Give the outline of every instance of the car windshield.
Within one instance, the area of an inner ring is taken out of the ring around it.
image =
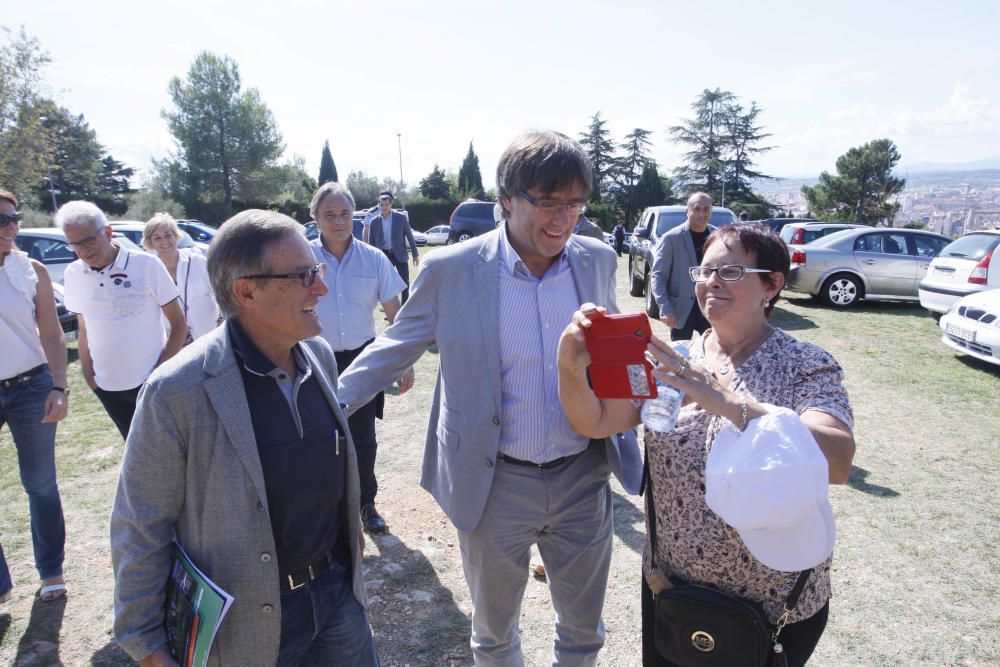
[[[953,257],[978,261],[982,259],[987,253],[993,251],[1000,243],[1000,235],[984,234],[970,234],[954,241],[944,248],[940,255],[946,257]]]
[[[661,212],[657,218],[657,237],[662,236],[668,231],[686,222],[687,216],[685,211],[677,211],[675,212]]]

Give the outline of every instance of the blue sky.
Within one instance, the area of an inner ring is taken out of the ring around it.
[[[399,178],[398,132],[401,136],[404,179],[413,184],[437,165],[456,172],[472,140],[488,187],[493,185],[496,160],[514,135],[529,128],[554,128],[576,137],[599,110],[618,141],[635,126],[653,130],[654,156],[667,170],[678,165],[681,148],[670,140],[665,130],[690,114],[690,105],[702,90],[719,87],[758,104],[775,149],[759,160],[764,172],[786,177],[815,176],[849,148],[882,136],[896,141],[904,165],[928,162],[952,163],[1000,157],[1000,4],[994,0],[875,2],[871,0],[683,3],[674,2],[514,1],[486,4],[452,1],[397,2],[284,0],[280,2],[200,0],[152,4],[104,0],[47,0],[4,8],[2,25],[23,25],[53,56],[46,75],[56,99],[75,113],[83,113],[113,155],[141,169],[170,150],[172,141],[159,112],[170,105],[166,84],[173,75],[183,75],[200,49],[229,55],[239,63],[244,85],[256,87],[273,112],[286,142],[286,156],[303,155],[311,173],[317,170],[323,141],[328,139],[341,175],[353,170]]]

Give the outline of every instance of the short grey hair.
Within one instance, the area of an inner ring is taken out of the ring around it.
[[[301,234],[302,226],[290,217],[274,211],[250,209],[234,215],[221,226],[210,246],[207,263],[210,282],[219,308],[226,317],[238,317],[240,308],[234,293],[235,280],[251,275],[271,273],[267,259],[273,245],[292,235]]]
[[[107,218],[101,209],[92,203],[80,200],[74,200],[66,203],[59,208],[55,215],[54,224],[61,229],[69,226],[73,227],[85,225],[89,225],[97,229],[102,229],[108,226]]]
[[[315,193],[310,203],[309,209],[310,214],[315,221],[318,210],[324,199],[328,196],[337,195],[346,197],[350,203],[352,211],[356,208],[355,200],[350,190],[345,186],[337,182],[330,181],[320,186]]]

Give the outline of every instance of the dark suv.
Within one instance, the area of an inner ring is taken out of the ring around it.
[[[449,224],[450,228],[448,244],[469,240],[474,237],[495,229],[497,223],[494,218],[494,202],[487,202],[475,200],[468,200],[459,204],[451,215]]]

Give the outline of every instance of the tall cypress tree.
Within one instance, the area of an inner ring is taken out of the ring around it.
[[[324,144],[321,157],[320,167],[318,181],[319,186],[329,182],[338,182],[338,174],[329,146],[328,139]]]
[[[458,176],[458,187],[462,197],[470,197],[480,199],[486,195],[483,186],[478,157],[474,151],[472,142],[470,141],[469,149],[460,169]]]

